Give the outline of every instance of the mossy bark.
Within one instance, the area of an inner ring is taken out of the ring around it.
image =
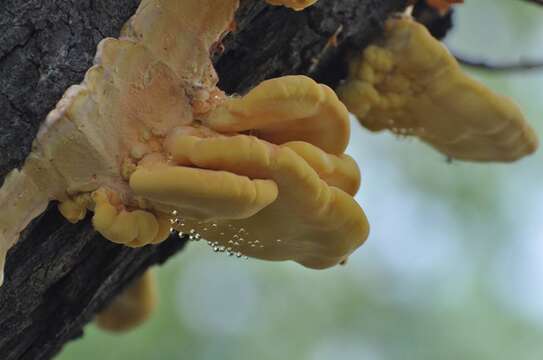
[[[27,228],[18,244],[8,254],[5,283],[0,289],[0,358],[5,360],[18,359],[39,360],[53,358],[66,342],[83,334],[83,328],[104,305],[151,265],[163,262],[184,247],[186,241],[175,236],[158,246],[134,250],[112,244],[95,233],[88,219],[72,226],[60,217],[54,203],[48,210]],[[138,0],[4,0],[0,4],[0,183],[9,171],[21,165],[30,150],[32,141],[41,123],[69,85],[79,83],[92,63],[97,43],[104,37],[117,35],[122,25],[136,9]],[[346,75],[345,55],[351,49],[362,48],[381,33],[384,20],[392,13],[405,7],[405,0],[321,0],[313,7],[303,12],[293,12],[287,9],[267,6],[260,0],[243,0],[237,16],[237,30],[224,40],[224,51],[214,59],[221,79],[220,86],[229,93],[242,93],[266,78],[289,74],[306,74],[333,87]]]

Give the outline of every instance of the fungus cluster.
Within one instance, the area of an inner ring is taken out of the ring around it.
[[[69,88],[41,127],[23,168],[8,175],[0,192],[0,202],[6,205],[0,209],[0,256],[1,262],[26,225],[44,210],[50,200],[59,200],[59,210],[71,223],[83,219],[88,209],[94,212],[92,220],[94,228],[110,241],[133,247],[159,243],[167,238],[172,228],[201,236],[228,252],[269,260],[293,260],[311,268],[326,268],[344,261],[367,237],[368,225],[365,215],[353,197],[358,188],[360,176],[357,165],[344,152],[349,139],[348,111],[332,90],[304,76],[289,76],[265,81],[243,97],[229,97],[216,87],[217,78],[209,56],[229,27],[238,4],[238,0],[143,0],[133,17],[125,25],[119,38],[106,38],[99,43],[94,65],[88,70],[82,83]],[[271,3],[301,9],[315,1],[272,1]]]
[[[102,329],[114,332],[120,332],[128,330],[137,326],[146,321],[152,313],[157,304],[157,299],[156,280],[152,271],[146,271],[143,276],[137,279],[122,293],[118,296],[101,312],[96,317],[96,323]]]
[[[495,93],[463,72],[455,59],[443,45],[433,37],[424,26],[407,17],[388,19],[382,40],[366,48],[351,61],[349,79],[337,89],[340,97],[351,112],[355,114],[364,126],[373,131],[387,129],[399,135],[416,136],[451,158],[478,161],[512,161],[534,152],[539,144],[536,135],[524,118],[518,106],[508,98]]]

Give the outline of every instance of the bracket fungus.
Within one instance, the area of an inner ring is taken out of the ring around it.
[[[124,291],[118,296],[103,310],[96,316],[96,324],[102,329],[114,332],[121,332],[129,330],[145,322],[151,315],[157,304],[157,300],[156,279],[153,271],[147,271]]]
[[[119,39],[107,38],[99,43],[95,61],[81,84],[70,87],[43,124],[23,168],[10,173],[0,191],[0,255],[2,263],[7,252],[30,221],[44,211],[49,201],[58,199],[60,212],[72,223],[84,219],[87,210],[93,211],[93,225],[105,238],[134,248],[166,240],[172,228],[187,233],[197,233],[225,251],[268,260],[293,260],[311,268],[324,268],[340,263],[365,241],[368,234],[368,223],[363,211],[352,197],[358,189],[360,176],[357,165],[344,152],[349,139],[348,111],[331,89],[303,76],[289,76],[265,81],[243,97],[229,97],[216,87],[217,79],[209,54],[228,29],[238,5],[238,0],[143,0],[134,16],[125,24]],[[300,9],[315,1],[270,1]]]
[[[266,0],[269,4],[273,5],[280,6],[280,5],[288,7],[296,11],[300,11],[312,5],[318,1],[319,0]]]
[[[426,0],[426,3],[430,6],[438,10],[443,13],[444,12],[448,11],[452,4],[460,4],[464,2],[464,0]]]
[[[463,72],[456,60],[438,40],[434,39],[425,27],[408,17],[388,19],[382,41],[369,46],[350,63],[349,78],[338,89],[338,94],[351,112],[355,114],[363,125],[374,132],[387,129],[397,134],[416,136],[451,158],[463,160],[484,161],[513,161],[535,151],[538,144],[536,135],[524,118],[518,106],[509,98],[496,94]]]

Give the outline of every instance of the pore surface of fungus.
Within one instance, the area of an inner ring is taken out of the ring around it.
[[[10,173],[0,191],[0,241],[1,262],[26,225],[44,210],[50,200],[59,200],[59,211],[72,223],[84,219],[87,210],[94,211],[93,226],[106,238],[117,243],[135,247],[158,243],[167,238],[172,227],[187,233],[200,233],[217,247],[231,253],[271,260],[292,260],[313,268],[329,267],[342,261],[366,239],[369,228],[364,213],[352,197],[358,188],[360,175],[354,160],[343,154],[349,139],[348,111],[331,89],[304,76],[290,76],[265,81],[243,97],[228,97],[216,87],[217,77],[209,56],[228,29],[238,5],[238,0],[143,0],[136,13],[125,25],[119,39],[107,38],[99,43],[94,66],[90,68],[81,84],[70,87],[43,124],[23,168]],[[307,5],[312,2],[284,2],[284,5]]]
[[[538,142],[534,132],[524,118],[518,106],[509,98],[496,94],[463,72],[455,59],[441,43],[432,37],[424,26],[407,17],[390,19],[387,23],[384,37],[381,42],[369,46],[351,62],[349,79],[337,89],[339,96],[365,127],[374,131],[388,129],[399,135],[414,135],[448,156],[455,159],[481,161],[513,161],[535,151]]]

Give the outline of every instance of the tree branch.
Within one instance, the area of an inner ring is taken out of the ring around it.
[[[26,359],[36,360],[51,359],[67,341],[82,334],[82,327],[105,305],[129,283],[151,265],[161,263],[183,247],[185,242],[175,236],[158,246],[149,246],[142,249],[130,249],[107,242],[94,232],[88,218],[75,225],[64,222],[54,204],[25,230],[19,242],[8,254],[5,284],[0,289],[0,358],[5,360]],[[92,61],[98,41],[106,36],[116,36],[122,25],[135,10],[138,0],[4,0],[0,5],[0,28],[3,34],[0,49],[0,181],[11,169],[21,165],[30,150],[31,143],[41,123],[69,85],[79,83]],[[349,49],[363,47],[380,32],[384,21],[392,12],[400,11],[405,4],[405,0],[322,0],[306,12],[293,12],[283,8],[273,8],[255,0],[244,0],[237,16],[238,31],[224,39],[225,51],[215,59],[222,88],[229,92],[243,92],[266,78],[287,74],[311,72],[313,77],[332,86],[336,85],[346,74],[345,55]],[[330,47],[330,39],[341,26],[335,45]]]
[[[455,53],[455,57],[459,63],[465,66],[484,70],[493,71],[503,72],[518,71],[526,71],[543,68],[543,61],[522,61],[506,63],[493,63],[485,61],[479,60],[470,59]]]
[[[537,5],[542,5],[543,7],[543,0],[523,0]]]

